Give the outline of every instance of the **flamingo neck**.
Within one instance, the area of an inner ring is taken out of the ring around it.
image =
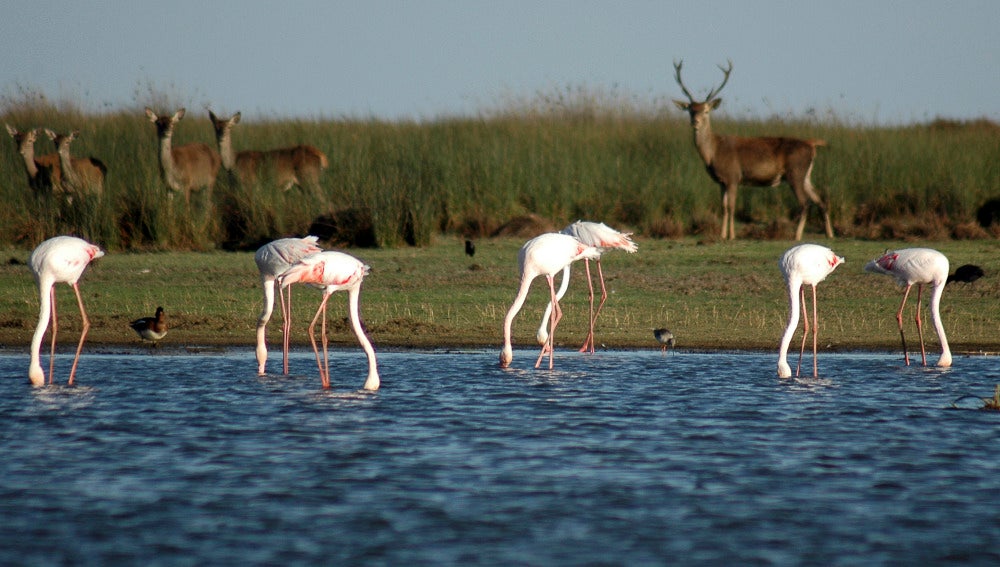
[[[787,362],[787,352],[792,338],[798,325],[800,314],[800,307],[799,292],[802,285],[800,281],[790,281],[788,285],[789,301],[789,317],[787,326],[782,337],[779,350],[778,365],[778,375],[782,378],[787,378],[791,377],[791,370]]]
[[[946,283],[942,281],[933,287],[930,304],[932,322],[938,337],[942,349],[942,353],[937,363],[938,367],[950,367],[952,363],[952,356],[943,325],[940,314],[940,302]]]
[[[256,358],[258,365],[258,374],[263,375],[265,372],[266,363],[268,354],[266,342],[266,326],[269,321],[273,311],[275,279],[272,277],[261,275],[261,281],[263,296],[263,307],[257,323],[256,338]]]
[[[519,291],[505,317],[504,322],[504,341],[500,358],[500,366],[504,368],[508,367],[512,360],[512,339],[511,339],[513,319],[522,307],[529,291],[531,282],[537,274],[527,273],[523,273],[521,281]]]
[[[361,345],[366,354],[369,367],[369,371],[363,389],[373,391],[378,390],[380,386],[380,379],[377,368],[377,361],[374,349],[361,323],[359,303],[360,303],[360,281],[358,284],[349,289],[349,300],[350,318],[353,330]]]
[[[33,386],[45,386],[45,375],[40,363],[40,350],[42,341],[50,320],[51,314],[51,306],[53,282],[47,281],[40,281],[39,285],[40,305],[38,322],[32,338],[30,352],[29,379]]]

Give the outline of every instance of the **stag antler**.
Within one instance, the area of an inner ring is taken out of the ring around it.
[[[731,72],[733,68],[732,60],[727,60],[729,68],[725,68],[721,65],[717,66],[724,72],[724,78],[721,84],[716,88],[712,89],[702,102],[708,102],[717,96],[727,83]],[[698,103],[682,82],[681,75],[681,71],[683,60],[673,62],[675,70],[675,79],[691,103]]]
[[[679,85],[681,87],[682,91],[691,103],[695,103],[696,102],[694,98],[684,85],[681,78],[681,69],[683,64],[683,60],[673,62],[675,70],[675,79]]]

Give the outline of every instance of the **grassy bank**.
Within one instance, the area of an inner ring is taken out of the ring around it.
[[[718,233],[721,206],[718,188],[707,176],[695,150],[686,117],[669,103],[594,96],[584,90],[547,95],[468,118],[447,118],[422,123],[348,119],[282,120],[246,116],[233,132],[235,150],[282,147],[303,143],[314,145],[330,158],[320,192],[296,189],[283,193],[268,187],[235,187],[220,181],[211,196],[195,195],[189,207],[182,199],[171,202],[158,174],[156,131],[141,112],[144,105],[163,113],[179,106],[153,94],[140,96],[135,108],[95,114],[28,92],[22,99],[1,101],[0,120],[17,128],[48,127],[61,132],[82,130],[73,155],[99,157],[109,167],[103,200],[77,199],[71,205],[31,194],[21,161],[8,135],[0,145],[0,196],[7,205],[0,212],[0,242],[29,248],[53,234],[75,233],[116,251],[246,249],[282,235],[307,233],[313,221],[326,214],[335,240],[388,246],[427,245],[438,235],[487,235],[517,215],[537,214],[559,227],[579,218],[598,220],[651,237],[681,238],[696,235],[711,239]],[[1000,196],[1000,128],[990,121],[959,122],[940,120],[925,124],[885,127],[814,116],[732,120],[724,107],[712,118],[716,132],[746,135],[785,135],[826,139],[811,177],[829,201],[836,230],[839,236],[880,239],[992,238],[1000,228],[984,229],[976,223],[976,213],[986,201]],[[797,206],[788,187],[742,189],[738,204],[738,228],[744,238],[790,239]],[[188,115],[178,124],[173,143],[216,143],[205,111],[188,104]],[[38,155],[53,151],[45,136],[35,144]],[[806,233],[822,231],[815,211]],[[224,115],[236,109],[212,109]]]
[[[675,332],[680,348],[735,349],[775,349],[787,319],[787,297],[776,259],[793,243],[782,241],[699,244],[695,239],[665,240],[640,238],[638,254],[608,253],[603,261],[610,297],[598,322],[597,342],[608,348],[655,348],[651,329],[665,325]],[[373,267],[362,291],[362,315],[377,347],[500,347],[502,319],[518,287],[516,256],[523,239],[486,239],[478,241],[475,258],[465,257],[461,239],[439,236],[431,246],[351,251]],[[250,355],[261,298],[252,253],[111,253],[94,264],[85,275],[81,286],[93,324],[88,345],[136,345],[138,340],[127,324],[131,319],[152,314],[158,305],[164,305],[173,327],[163,344],[176,347],[216,345],[246,346]],[[840,239],[829,244],[848,261],[819,286],[821,343],[826,350],[899,349],[895,316],[902,293],[889,277],[862,273],[863,264],[889,247],[903,247],[911,244]],[[993,241],[948,241],[927,243],[948,255],[954,268],[967,262],[984,267],[988,276],[972,284],[950,284],[942,301],[944,323],[954,351],[1000,351],[1000,310],[995,309],[1000,295],[1000,264]],[[0,267],[0,346],[21,348],[28,344],[37,318],[38,299],[28,267],[6,263]],[[556,337],[561,348],[577,348],[584,336],[587,307],[582,265],[577,265],[564,304],[565,316]],[[516,346],[532,346],[546,298],[544,279],[538,279],[514,327]],[[295,289],[295,337],[297,344],[308,345],[306,330],[319,296],[311,289]],[[68,345],[78,338],[79,318],[69,286],[57,288],[62,321],[61,344]],[[351,345],[355,342],[346,321],[346,296],[340,293],[329,300],[336,344]],[[8,250],[5,254],[22,262],[29,256],[26,250]],[[916,339],[910,308],[906,315],[909,335]],[[271,345],[279,344],[278,325],[271,326]],[[936,350],[938,341],[928,325],[927,342]]]

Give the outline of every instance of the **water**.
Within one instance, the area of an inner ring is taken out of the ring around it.
[[[176,565],[295,564],[794,564],[996,564],[1000,559],[998,446],[1000,413],[950,408],[962,394],[990,395],[1000,379],[1000,358],[958,356],[952,369],[905,368],[896,354],[822,354],[820,380],[778,380],[773,353],[672,354],[662,358],[658,352],[558,353],[555,371],[533,370],[534,351],[516,351],[513,370],[496,368],[497,351],[379,353],[383,387],[378,393],[359,393],[366,366],[359,349],[333,353],[331,391],[321,391],[311,352],[294,354],[291,376],[256,376],[252,350],[199,355],[85,354],[75,387],[33,389],[26,384],[27,353],[0,354],[0,564],[111,564]],[[65,382],[71,354],[59,355],[56,374]]]

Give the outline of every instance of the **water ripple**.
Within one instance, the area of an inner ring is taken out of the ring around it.
[[[824,355],[821,379],[777,380],[771,354],[606,352],[591,356],[559,352],[556,370],[533,370],[534,353],[516,352],[514,368],[498,369],[494,351],[381,353],[382,390],[360,392],[367,365],[354,349],[331,353],[332,389],[321,390],[312,353],[293,353],[290,374],[257,376],[251,354],[83,356],[77,386],[27,387],[24,356],[0,355],[0,515],[0,564],[83,564],[142,563],[175,565],[337,563],[624,564],[750,564],[997,563],[1000,525],[991,496],[1000,490],[995,454],[1000,413],[950,409],[951,402],[966,394],[990,395],[1000,375],[994,358],[961,357],[950,370],[905,367],[890,354]]]

